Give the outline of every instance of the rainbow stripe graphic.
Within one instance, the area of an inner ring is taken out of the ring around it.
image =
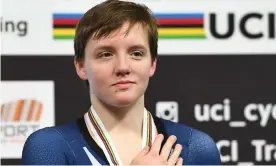
[[[155,16],[159,25],[158,28],[159,38],[162,39],[205,39],[206,35],[204,29],[204,13],[156,13]],[[82,13],[53,13],[53,38],[57,40],[73,39],[75,34],[75,28],[78,22],[83,15]]]
[[[204,39],[206,38],[204,28],[204,14],[202,13],[169,13],[171,14],[165,13],[167,14],[156,14],[155,16],[157,20],[159,25],[158,30],[160,40],[161,39]]]
[[[75,28],[78,22],[83,15],[84,14],[78,13],[71,13],[73,14],[67,13],[56,13],[54,14],[53,15],[53,38],[58,40],[61,39],[73,39],[75,34]]]

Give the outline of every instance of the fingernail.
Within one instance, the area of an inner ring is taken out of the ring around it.
[[[182,145],[180,144],[175,145],[178,146],[182,151]]]
[[[177,140],[177,137],[175,135],[171,135],[171,136],[173,140]]]

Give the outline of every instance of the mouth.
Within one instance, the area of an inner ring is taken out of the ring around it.
[[[127,81],[119,81],[111,85],[114,86],[122,86],[132,84],[136,83],[135,82],[126,80]]]

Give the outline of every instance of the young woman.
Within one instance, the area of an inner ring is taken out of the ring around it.
[[[215,143],[208,135],[187,126],[160,119],[151,115],[144,105],[144,95],[150,78],[155,74],[157,59],[157,44],[158,38],[156,21],[147,7],[136,3],[114,0],[108,0],[92,8],[84,14],[77,26],[74,42],[75,54],[75,65],[78,76],[88,83],[92,105],[84,116],[69,124],[41,129],[33,133],[27,140],[24,146],[22,160],[24,165],[31,164],[37,164],[42,165],[46,164],[110,165],[172,165],[195,164],[220,164],[220,156]]]

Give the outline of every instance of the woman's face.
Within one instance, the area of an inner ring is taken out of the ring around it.
[[[139,24],[135,24],[129,31],[127,34],[125,33],[129,26],[129,22],[125,22],[120,29],[116,30],[106,37],[101,38],[98,40],[91,38],[88,42],[85,49],[85,60],[80,65],[80,62],[76,62],[77,72],[80,77],[85,80],[88,80],[91,92],[100,100],[109,105],[118,107],[122,107],[130,105],[137,101],[145,92],[148,85],[149,79],[154,73],[156,68],[156,59],[152,61],[149,45],[147,31],[144,27]]]

